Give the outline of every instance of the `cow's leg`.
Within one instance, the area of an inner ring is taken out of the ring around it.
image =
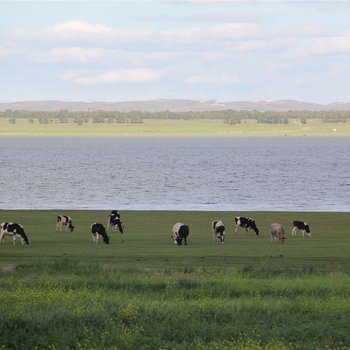
[[[303,230],[302,231],[303,238],[305,236],[305,232],[307,231]]]
[[[57,222],[56,227],[56,232],[58,230],[59,226],[59,222]]]
[[[296,236],[296,232],[297,228],[295,227],[293,227],[292,232],[292,236]]]
[[[4,234],[5,233],[1,232],[0,237],[0,244],[4,244]]]
[[[15,245],[16,237],[16,235],[14,234],[12,235],[13,245]]]

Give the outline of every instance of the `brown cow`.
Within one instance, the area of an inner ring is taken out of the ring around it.
[[[276,243],[283,244],[286,238],[284,229],[282,225],[277,223],[274,223],[270,225],[271,241],[272,242],[274,238],[275,242]]]

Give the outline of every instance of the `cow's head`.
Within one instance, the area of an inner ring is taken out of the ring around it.
[[[74,227],[70,221],[68,225],[68,226],[71,232],[74,230]]]
[[[106,234],[107,235],[103,235],[103,240],[105,244],[109,244],[110,242],[110,237]]]
[[[18,234],[19,235],[20,235],[22,242],[22,243],[29,244],[30,244],[29,239],[24,230],[22,226],[21,225],[17,225],[19,226],[14,230],[14,233]]]
[[[284,244],[284,241],[288,238],[284,236],[283,236],[279,238],[279,242],[280,244]]]
[[[217,236],[218,239],[220,239],[220,242],[223,243],[224,243],[224,235],[220,233],[218,233]]]
[[[304,223],[305,225],[305,230],[309,237],[310,236],[311,238],[311,234],[310,229],[308,224]]]
[[[250,225],[251,229],[255,232],[258,237],[259,235],[259,230],[256,225],[254,220],[251,219]]]
[[[174,233],[171,237],[173,239],[173,243],[178,245],[182,245],[182,241],[183,239],[178,235]]]
[[[123,225],[120,219],[118,218],[114,220],[113,223],[114,226],[117,231],[118,229],[120,233],[123,234]]]
[[[224,243],[225,233],[225,227],[223,226],[219,226],[216,230],[216,235],[219,240],[220,238],[221,243]]]

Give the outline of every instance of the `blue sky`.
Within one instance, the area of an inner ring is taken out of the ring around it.
[[[246,0],[226,1],[197,0],[177,1],[0,1],[0,102],[27,100],[108,101],[162,99],[191,99],[228,101],[245,100],[254,101],[284,99],[294,99],[326,104],[336,101],[350,101],[350,1],[250,1]]]

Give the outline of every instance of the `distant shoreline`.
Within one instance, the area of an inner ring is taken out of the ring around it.
[[[309,136],[350,136],[350,123],[325,123],[315,120],[305,124],[298,123],[282,124],[259,124],[252,122],[246,122],[234,125],[226,124],[221,120],[209,120],[205,119],[195,120],[159,120],[149,119],[140,124],[126,123],[100,123],[102,124],[89,123],[78,125],[74,123],[59,123],[41,124],[35,123],[31,124],[26,120],[18,120],[15,125],[10,123],[5,119],[0,119],[0,138],[12,137],[16,138],[27,137],[45,138],[56,137],[90,138],[94,137],[103,138],[157,137],[161,138],[172,137],[280,137]]]

